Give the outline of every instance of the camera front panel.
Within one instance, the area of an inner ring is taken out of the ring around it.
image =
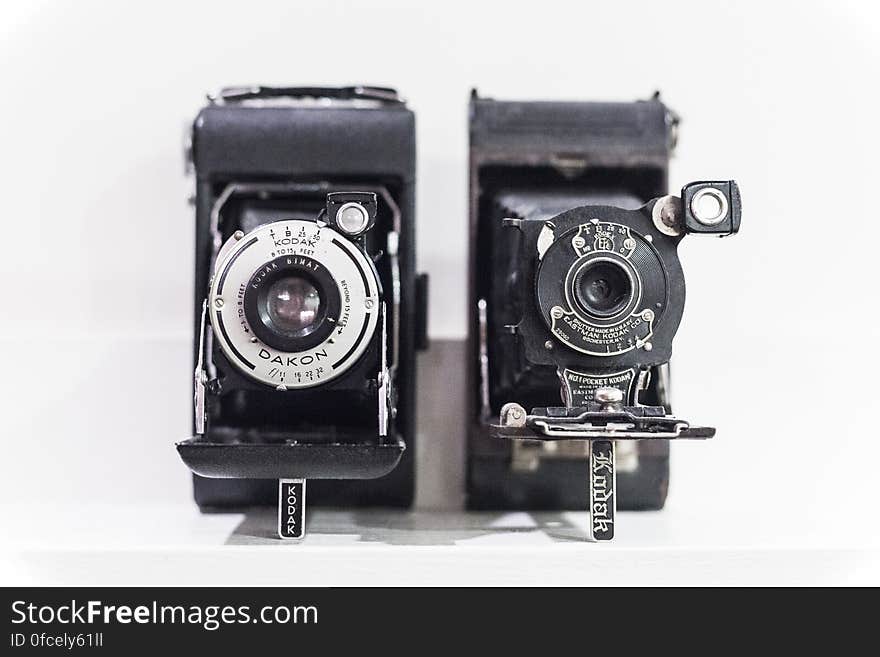
[[[599,372],[624,368],[647,371],[670,360],[673,339],[684,310],[685,284],[677,252],[680,236],[663,235],[652,223],[650,204],[632,210],[599,205],[584,205],[550,217],[505,220],[506,230],[520,232],[518,258],[508,261],[507,279],[522,281],[529,289],[519,294],[530,297],[515,318],[505,312],[503,321],[516,324],[516,331],[505,330],[494,322],[497,339],[515,343],[511,348],[521,350],[526,361],[534,365]]]
[[[247,376],[278,391],[319,386],[344,374],[363,355],[376,331],[380,306],[380,286],[374,267],[362,252],[332,228],[312,222],[293,220],[267,224],[241,237],[218,265],[208,298],[208,306],[215,338],[229,361]]]
[[[550,245],[541,258],[536,272],[537,302],[543,319],[554,338],[566,347],[587,355],[609,358],[640,348],[650,342],[655,324],[661,320],[667,304],[667,287],[666,278],[660,259],[648,241],[629,227],[621,223],[603,222],[596,218],[563,234]]]

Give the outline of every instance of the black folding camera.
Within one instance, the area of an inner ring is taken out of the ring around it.
[[[286,538],[302,537],[305,480],[309,479],[309,500],[317,504],[407,506],[413,500],[415,349],[425,338],[424,278],[417,281],[414,266],[414,117],[394,90],[381,88],[255,88],[226,89],[211,97],[192,125],[191,160],[195,174],[196,240],[194,386],[194,437],[178,444],[178,453],[195,474],[195,498],[202,508],[240,507],[279,501],[279,533]]]
[[[471,105],[471,215],[472,237],[471,428],[469,444],[469,505],[474,508],[589,509],[592,540],[612,539],[616,506],[627,509],[661,509],[667,496],[669,439],[712,437],[714,429],[695,426],[670,414],[667,371],[674,335],[683,313],[685,285],[676,249],[685,234],[734,235],[740,226],[740,194],[734,181],[695,182],[683,187],[680,197],[666,195],[668,159],[674,143],[677,118],[659,99],[633,103],[546,103],[499,102],[473,97]]]

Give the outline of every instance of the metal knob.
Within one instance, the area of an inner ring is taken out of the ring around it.
[[[594,401],[600,404],[603,410],[618,410],[622,407],[623,397],[623,391],[618,388],[613,388],[603,387],[595,390],[594,395]]]
[[[506,403],[501,410],[500,417],[501,425],[509,427],[525,427],[527,414],[525,410],[521,405],[514,403]]]
[[[623,392],[617,388],[598,388],[594,394],[594,400],[599,403],[621,403],[623,400]]]

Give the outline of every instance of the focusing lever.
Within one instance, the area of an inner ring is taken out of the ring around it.
[[[596,401],[581,407],[560,407],[536,408],[528,415],[520,404],[505,404],[501,411],[500,424],[490,425],[492,435],[504,439],[552,440],[593,439],[615,440],[690,439],[707,439],[714,436],[716,430],[710,427],[692,426],[689,422],[665,413],[664,407],[654,406],[625,407],[618,402],[608,401],[600,402]],[[599,388],[594,395],[597,400],[610,391],[621,392],[615,388]]]
[[[589,525],[588,538],[592,541],[607,541],[613,539],[616,510],[616,466],[615,441],[623,440],[709,439],[715,435],[715,428],[695,426],[668,413],[661,406],[623,406],[624,393],[621,389],[601,387],[594,391],[594,400],[581,407],[559,407],[535,408],[529,415],[521,405],[514,403],[505,404],[501,410],[499,424],[490,424],[490,436],[514,440],[558,441],[563,440],[586,440],[589,478],[589,501],[588,505]]]

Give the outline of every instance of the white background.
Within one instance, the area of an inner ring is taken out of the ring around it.
[[[418,266],[431,274],[430,331],[435,339],[465,335],[467,97],[472,86],[496,98],[628,100],[647,97],[655,88],[684,118],[671,189],[698,178],[737,178],[745,207],[741,234],[728,240],[688,238],[681,248],[689,301],[675,347],[674,392],[678,412],[720,427],[717,441],[676,447],[669,509],[659,515],[662,532],[638,534],[641,547],[675,549],[834,551],[836,558],[814,562],[824,581],[863,581],[864,570],[846,570],[847,550],[880,548],[877,511],[880,450],[874,420],[878,357],[878,224],[880,20],[876,3],[827,2],[757,3],[667,2],[222,2],[188,3],[6,2],[0,5],[0,188],[3,192],[0,335],[1,502],[15,508],[10,544],[64,549],[66,530],[47,543],[27,522],[30,506],[65,504],[64,522],[99,537],[119,535],[113,518],[138,503],[192,515],[174,540],[186,547],[191,533],[218,522],[194,514],[188,474],[171,447],[189,425],[193,223],[181,161],[182,130],[210,90],[227,84],[379,84],[400,88],[418,115]],[[422,507],[443,507],[458,501],[420,497]],[[93,505],[109,505],[105,522],[94,520]],[[878,578],[876,552],[870,552],[868,572]],[[134,531],[127,546],[142,543],[144,534]],[[150,541],[164,536],[159,520]]]

